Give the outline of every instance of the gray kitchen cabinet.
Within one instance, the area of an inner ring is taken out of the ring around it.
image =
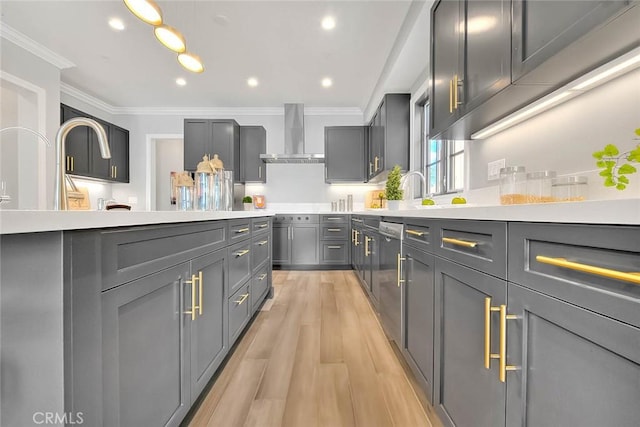
[[[385,94],[377,111],[370,125],[370,132],[373,136],[368,139],[369,143],[368,151],[369,161],[367,168],[368,180],[378,181],[385,179],[389,170],[398,165],[404,170],[409,170],[409,154],[410,120],[409,116],[410,94]]]
[[[318,267],[320,264],[320,257],[319,253],[320,243],[320,237],[319,218],[317,214],[290,214],[288,215],[279,215],[275,217],[273,227],[273,265],[282,268],[301,268]]]
[[[367,128],[363,126],[330,126],[324,128],[325,148],[324,147],[325,159],[325,182],[329,183],[340,182],[365,182],[367,178],[365,174],[365,156],[366,152],[365,145]]]
[[[362,264],[363,275],[365,286],[374,305],[374,307],[378,307],[380,295],[380,291],[381,271],[379,247],[382,236],[375,230],[368,228],[362,231],[363,236],[362,255],[363,259]]]
[[[505,425],[505,385],[497,380],[498,370],[498,363],[492,359],[490,369],[485,369],[484,363],[485,345],[494,353],[498,353],[498,333],[499,321],[497,313],[489,312],[491,334],[488,342],[485,341],[485,308],[488,297],[490,306],[497,307],[506,303],[506,281],[488,275],[444,259],[437,257],[435,261],[435,320],[434,393],[433,404],[444,426],[471,427],[493,427]]]
[[[239,287],[243,285],[251,276],[252,270],[251,260],[253,255],[252,253],[253,249],[251,240],[247,239],[233,245],[228,248],[228,254],[229,260],[228,265],[229,287],[227,295],[231,295],[235,293]]]
[[[362,230],[363,228],[363,218],[361,217],[352,216],[351,222],[352,230],[352,240],[351,253],[352,265],[362,284],[364,284],[365,277],[363,264],[364,260],[364,238]]]
[[[434,324],[435,320],[434,303],[435,296],[434,273],[435,257],[420,249],[407,245],[403,245],[405,261],[404,266],[404,292],[403,299],[404,333],[403,352],[428,398],[433,403],[434,334]]]
[[[268,294],[270,285],[269,274],[270,264],[266,263],[253,275],[251,283],[250,292],[251,297],[252,313],[255,313],[266,296]]]
[[[282,224],[275,221],[273,225],[273,238],[272,261],[274,265],[287,265],[291,264],[292,248],[292,244],[290,236],[291,233],[289,224]]]
[[[241,182],[240,169],[240,126],[235,120],[229,119],[184,119],[184,169],[188,171],[196,171],[198,163],[202,161],[202,157],[207,154],[211,159],[214,154],[218,154],[219,158],[223,161],[225,170],[232,170],[234,173],[234,182]]]
[[[88,140],[90,155],[90,171],[96,176],[105,179],[113,179],[114,177],[113,171],[111,167],[111,159],[106,159],[102,158],[101,153],[99,149],[98,140],[96,132],[92,129],[87,128],[89,131],[89,142]],[[104,129],[107,136],[110,148],[112,145],[112,130],[109,123],[100,119],[94,118]]]
[[[266,165],[260,158],[260,154],[266,154],[266,129],[262,126],[240,126],[240,182],[257,182],[266,183]]]
[[[514,284],[508,283],[508,313],[517,319],[507,321],[507,364],[517,368],[506,373],[507,405],[507,426],[611,426],[630,427],[638,425],[640,412],[640,328]],[[637,299],[635,303],[638,309],[640,305]]]
[[[244,327],[248,322],[252,314],[251,295],[251,285],[250,281],[246,281],[229,299],[228,302],[229,324],[229,345],[232,346],[240,335]]]
[[[318,224],[295,224],[292,228],[291,234],[292,242],[292,252],[291,261],[293,265],[315,265],[319,264],[319,228]]]
[[[195,290],[197,297],[187,301],[187,306],[194,303],[199,307],[196,314],[187,316],[187,321],[190,325],[190,351],[191,395],[193,401],[200,394],[222,362],[228,351],[227,320],[228,316],[225,290],[227,287],[225,281],[230,277],[226,274],[227,266],[227,251],[223,249],[190,261],[191,280],[198,280],[197,286],[192,284],[191,289],[186,292],[187,298],[191,291]]]
[[[185,286],[185,280],[190,278],[189,265],[184,263],[102,293],[102,327],[103,401],[104,425],[114,426],[161,425],[178,425],[190,407],[189,348],[190,344],[189,323],[184,312],[191,308],[189,286]]]
[[[326,266],[331,266],[335,268],[346,267],[350,265],[351,244],[349,241],[350,232],[352,236],[351,227],[349,221],[349,215],[341,214],[328,214],[324,215],[320,215],[319,240],[319,248],[320,264]]]
[[[91,156],[91,151],[93,147],[89,146],[90,131],[93,132],[89,127],[81,126],[70,130],[66,138],[66,173],[84,176],[89,176],[90,170],[89,160]],[[60,122],[63,123],[73,118],[82,117],[88,117],[85,113],[68,106],[61,104],[61,111]]]
[[[110,130],[109,141],[111,150],[110,173],[111,178],[117,182],[128,183],[129,181],[129,131],[114,125],[111,125]]]

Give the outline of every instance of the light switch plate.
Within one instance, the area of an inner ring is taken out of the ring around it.
[[[501,159],[491,162],[488,163],[488,174],[487,179],[490,181],[499,179],[499,175],[500,169],[505,167],[506,165],[506,159]]]

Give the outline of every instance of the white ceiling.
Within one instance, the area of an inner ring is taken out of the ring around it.
[[[200,55],[205,65],[205,73],[195,75],[183,69],[176,60],[176,55],[164,47],[155,39],[152,27],[134,17],[121,0],[101,1],[60,1],[0,0],[0,9],[2,22],[72,62],[75,66],[60,71],[63,82],[116,108],[167,107],[278,107],[287,102],[301,102],[310,107],[355,107],[365,110],[370,102],[377,103],[376,96],[386,91],[409,91],[428,66],[428,15],[431,1],[390,0],[342,1],[295,0],[291,1],[201,1],[186,0],[158,1],[166,23],[179,29],[186,38],[188,50]],[[336,18],[337,27],[329,33],[321,28],[320,21],[328,13]],[[106,22],[112,17],[120,17],[126,25],[125,31],[115,33]],[[334,84],[330,89],[321,88],[320,82],[323,77],[332,77]],[[253,75],[261,84],[256,88],[247,87],[246,80]],[[186,87],[178,87],[174,82],[180,76],[187,80]]]

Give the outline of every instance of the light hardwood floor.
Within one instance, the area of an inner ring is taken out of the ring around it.
[[[241,340],[224,368],[191,418],[189,427],[209,426],[222,427],[247,426],[338,427],[342,426],[383,427],[439,427],[440,423],[420,390],[414,389],[415,379],[387,339],[370,304],[352,271],[273,271],[275,297],[273,303],[267,302]]]

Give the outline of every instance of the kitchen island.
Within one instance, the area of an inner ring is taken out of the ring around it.
[[[2,383],[2,426],[34,425],[46,419],[55,419],[60,423],[94,425],[178,425],[204,388],[271,289],[271,215],[260,211],[244,212],[61,212],[0,210],[0,304]]]

